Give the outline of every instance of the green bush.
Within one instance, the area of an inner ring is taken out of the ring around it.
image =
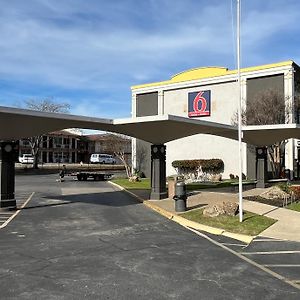
[[[172,166],[177,169],[180,169],[185,172],[193,173],[195,172],[201,167],[203,173],[217,174],[223,172],[224,168],[224,162],[220,159],[196,159],[194,160],[177,160],[172,162]]]

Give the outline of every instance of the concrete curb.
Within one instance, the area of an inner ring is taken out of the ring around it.
[[[223,229],[216,228],[198,223],[193,221],[191,221],[182,217],[172,213],[152,203],[151,200],[145,200],[114,182],[108,181],[108,182],[131,195],[146,206],[157,212],[163,216],[185,227],[188,227],[197,230],[202,231],[216,235],[220,235],[224,236],[241,241],[248,244],[256,237],[254,236],[250,236],[242,234],[235,233],[229,232]]]

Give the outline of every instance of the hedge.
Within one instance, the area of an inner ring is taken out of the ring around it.
[[[201,167],[202,171],[202,172],[215,174],[223,172],[224,168],[224,162],[220,159],[197,159],[193,160],[176,160],[172,162],[172,166],[179,169],[183,170],[187,172],[194,172]]]

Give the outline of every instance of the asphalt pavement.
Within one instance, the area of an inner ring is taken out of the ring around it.
[[[64,183],[56,182],[56,175],[29,176],[17,176],[17,194],[26,197],[34,193],[31,199],[13,220],[0,230],[0,275],[1,299],[245,299],[300,299],[300,290],[267,272],[239,256],[239,251],[260,252],[258,248],[254,249],[234,246],[235,241],[229,239],[221,242],[210,237],[197,234],[158,214],[137,201],[131,196],[106,182],[77,182],[68,177]],[[256,254],[252,253],[247,255],[253,258]]]

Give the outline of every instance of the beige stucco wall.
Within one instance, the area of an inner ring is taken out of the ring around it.
[[[180,159],[204,159],[219,158],[224,161],[224,170],[223,177],[228,178],[230,173],[238,174],[238,143],[232,140],[214,136],[200,134],[167,143],[167,175],[175,174],[176,172],[172,165],[172,161]],[[238,87],[236,82],[226,82],[228,83],[200,86],[176,90],[164,91],[164,113],[188,117],[188,93],[204,90],[211,90],[211,116],[203,117],[197,117],[197,119],[227,124],[231,124],[231,119],[233,115],[237,110],[238,96]]]

